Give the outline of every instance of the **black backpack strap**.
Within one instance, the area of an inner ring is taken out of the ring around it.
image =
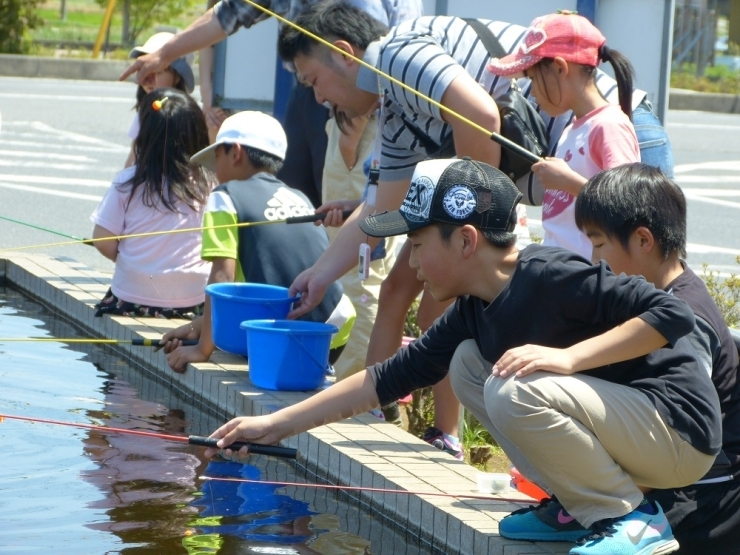
[[[462,18],[476,33],[484,46],[492,58],[502,58],[508,54],[504,49],[501,44],[488,26],[478,19],[470,18]]]

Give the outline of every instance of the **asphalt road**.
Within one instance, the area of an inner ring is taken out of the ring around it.
[[[129,83],[119,83],[12,78],[0,77],[0,217],[12,218],[77,237],[88,237],[93,229],[89,217],[115,173],[121,169],[128,152],[129,140],[126,133],[133,117],[135,86]],[[689,199],[689,264],[699,271],[703,262],[723,274],[740,272],[736,259],[740,250],[740,115],[670,111],[667,130],[673,144],[677,179]],[[0,219],[0,249],[65,241],[64,237]],[[29,251],[70,257],[97,269],[111,271],[113,266],[91,247],[75,245],[35,248]],[[540,209],[529,207],[528,212],[535,231],[541,214]]]

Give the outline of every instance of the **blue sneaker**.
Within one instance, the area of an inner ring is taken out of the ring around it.
[[[583,527],[571,516],[567,512],[556,498],[544,499],[538,506],[531,505],[530,507],[513,512],[502,520],[499,525],[499,534],[506,538],[518,540],[545,541],[565,541],[574,542],[586,535],[589,531]]]
[[[665,555],[679,550],[679,545],[673,536],[671,528],[660,505],[656,502],[657,508],[656,514],[649,514],[640,510],[635,510],[620,518],[602,520],[594,524],[591,533],[578,541],[578,545],[569,551],[570,555]]]

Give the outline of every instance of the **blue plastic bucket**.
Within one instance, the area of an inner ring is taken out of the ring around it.
[[[316,389],[324,383],[332,335],[338,331],[334,325],[304,321],[282,320],[252,320],[241,323],[241,328],[245,329],[250,353],[249,362],[249,378],[255,386],[265,389],[287,391],[308,391]]]
[[[213,341],[217,348],[227,352],[247,356],[248,348],[244,332],[240,331],[240,325],[243,321],[255,319],[282,319],[286,317],[297,297],[289,297],[287,288],[272,285],[249,283],[218,283],[205,286],[205,290],[211,301],[211,316]]]

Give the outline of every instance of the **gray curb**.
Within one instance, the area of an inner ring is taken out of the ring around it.
[[[31,77],[86,80],[115,81],[130,63],[126,60],[101,60],[58,58],[0,54],[0,76],[21,77]],[[727,113],[740,113],[740,95],[703,93],[679,89],[670,89],[669,100],[669,109]],[[196,64],[194,68],[196,84],[199,78]]]
[[[4,54],[0,54],[0,76],[15,77],[30,77],[77,80],[110,81],[117,81],[120,75],[130,64],[130,60],[101,60],[70,58],[60,58]],[[193,68],[196,84],[199,78],[197,64]],[[133,82],[135,78],[131,77],[127,80]]]

